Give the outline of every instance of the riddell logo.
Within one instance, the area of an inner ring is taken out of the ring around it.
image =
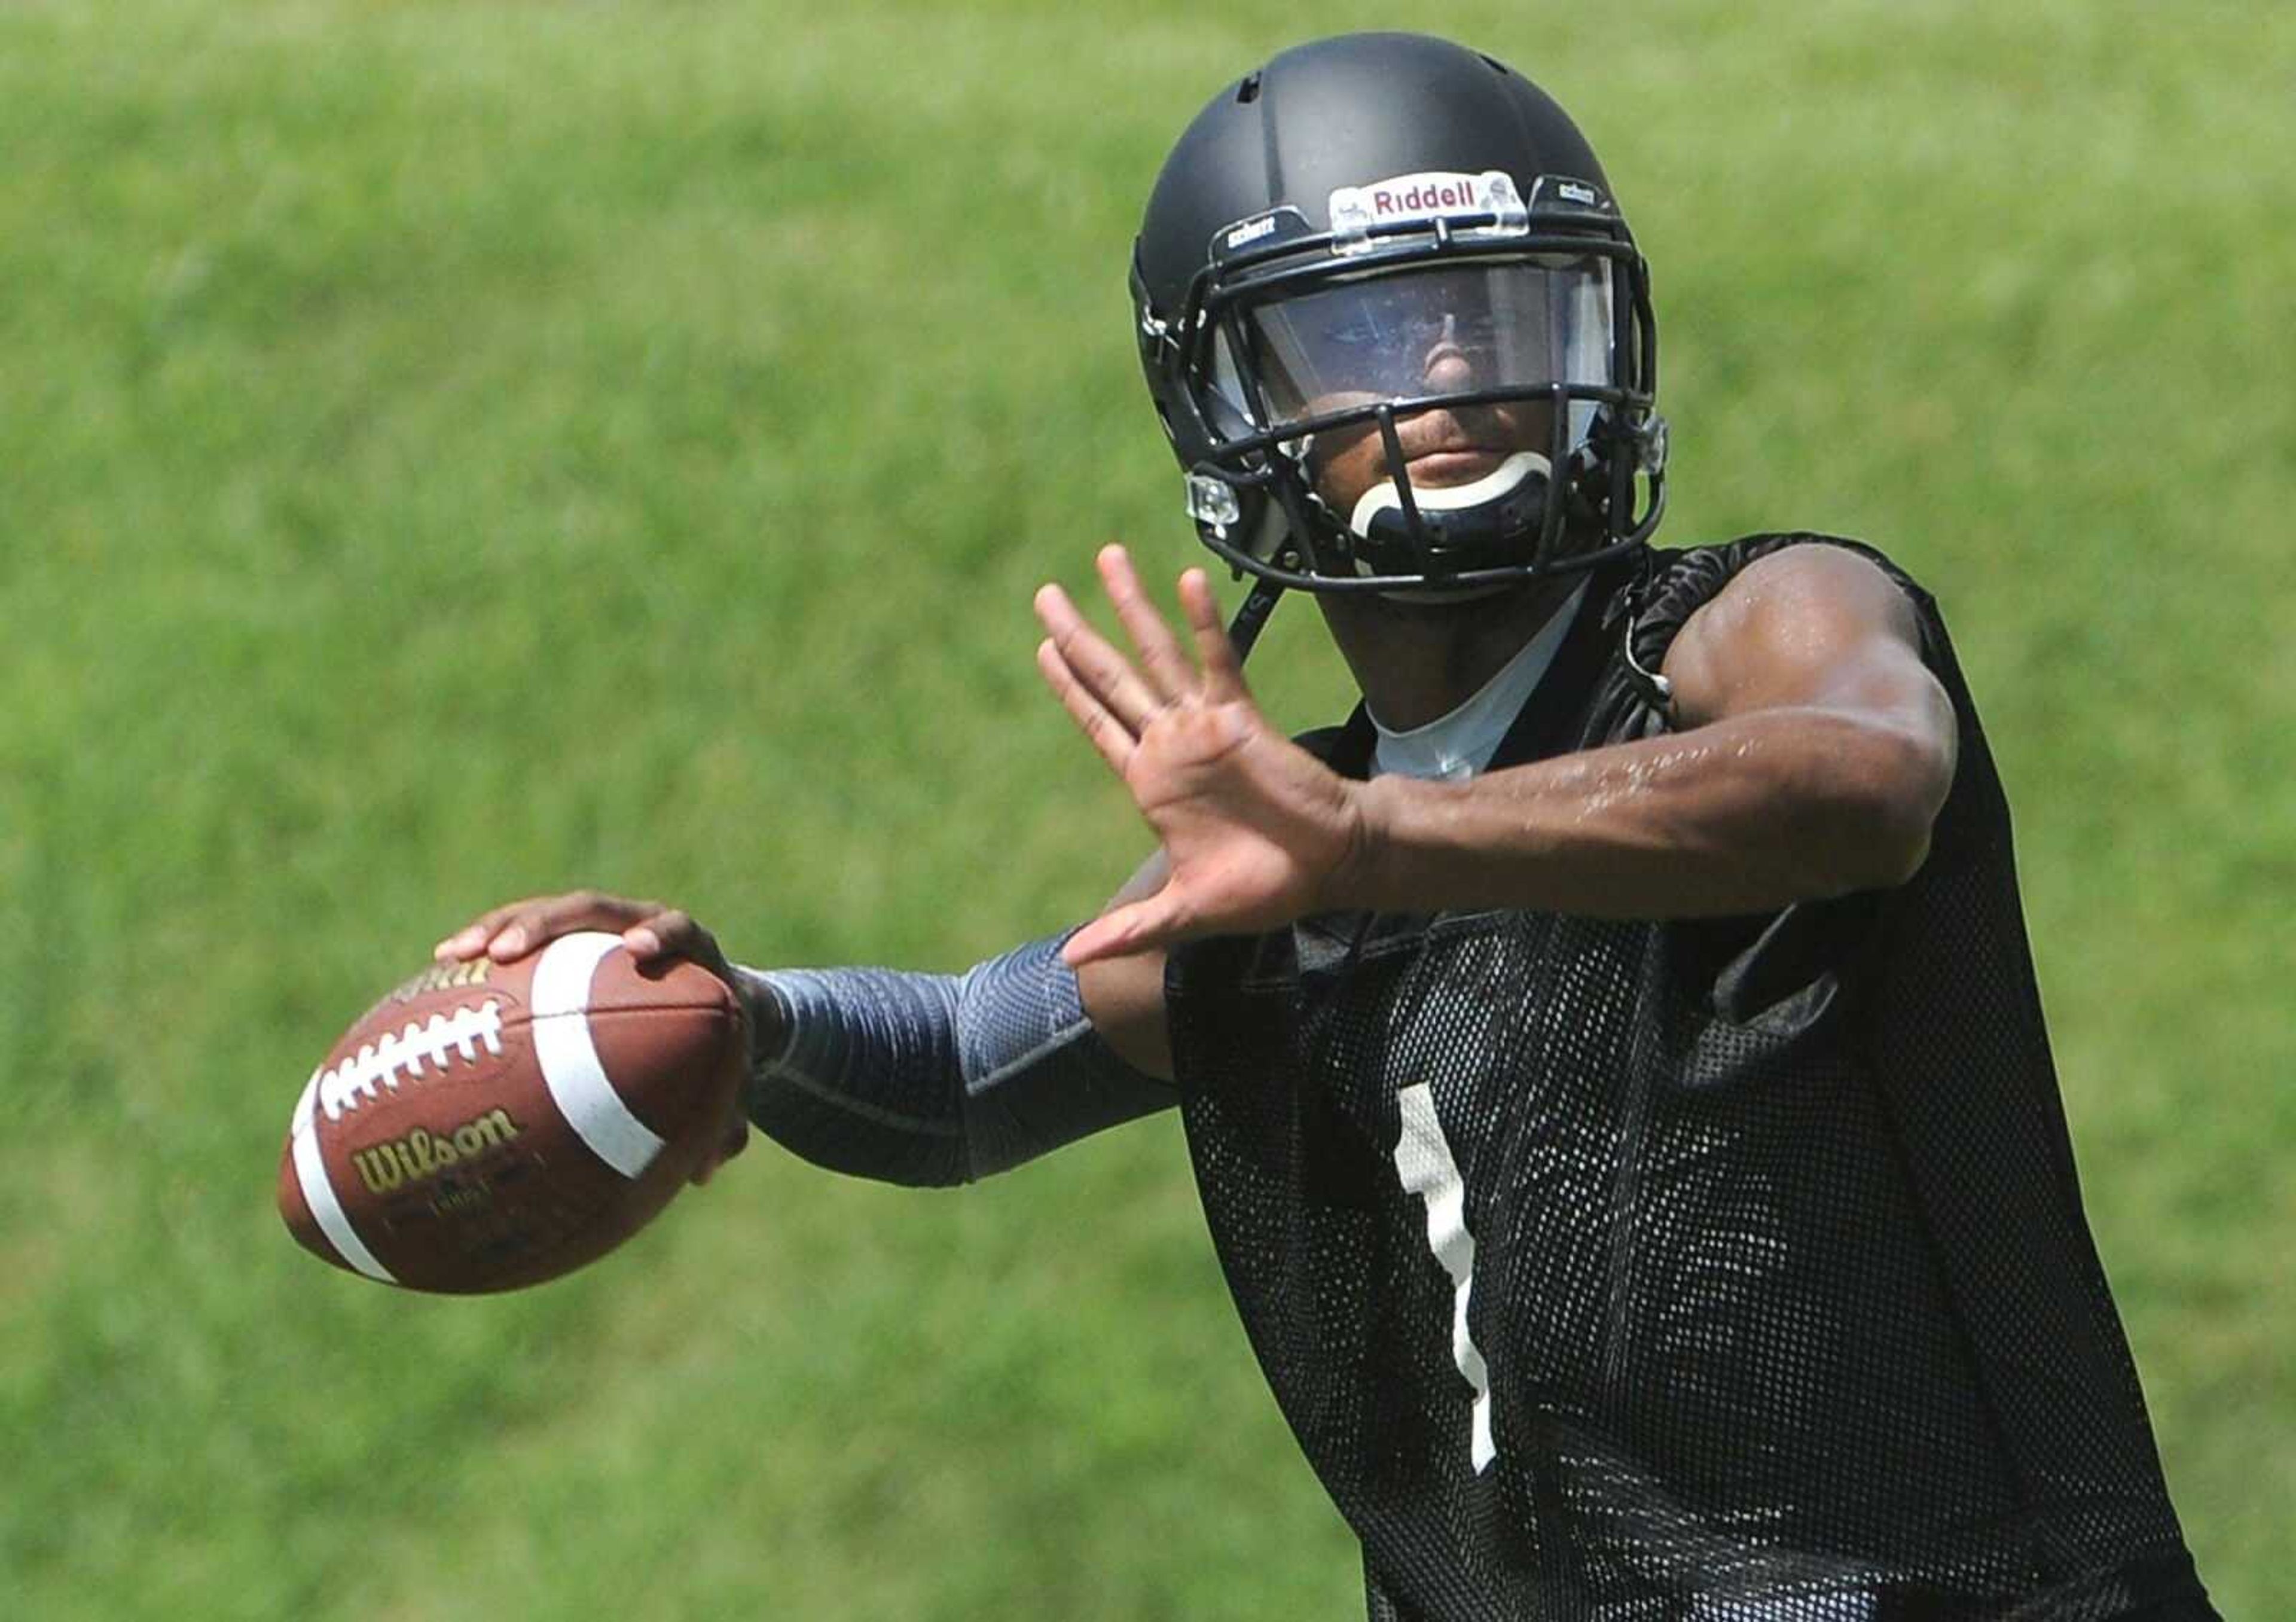
[[[1413,177],[1415,183],[1399,188],[1392,184],[1366,187],[1372,213],[1375,218],[1428,216],[1445,213],[1473,211],[1479,206],[1474,182],[1465,177]]]
[[[1495,235],[1521,235],[1529,227],[1526,210],[1510,176],[1499,169],[1475,175],[1441,170],[1403,175],[1332,191],[1327,208],[1337,253],[1366,251],[1374,235],[1393,235],[1423,223],[1456,222],[1456,230]]]

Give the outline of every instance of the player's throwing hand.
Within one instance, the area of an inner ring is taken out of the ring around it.
[[[685,911],[655,902],[625,899],[592,890],[531,897],[491,909],[437,943],[433,955],[442,964],[485,958],[505,963],[537,951],[560,936],[587,930],[617,932],[642,974],[657,977],[678,960],[694,961],[741,993],[743,985],[711,934]],[[713,1153],[704,1158],[693,1175],[694,1183],[706,1183],[724,1162],[742,1153],[747,1143],[748,1124],[738,1099]],[[743,996],[753,1048],[769,1049],[782,1039],[779,1030],[759,1028],[773,1005]]]
[[[1198,654],[1194,663],[1146,595],[1123,548],[1111,545],[1096,560],[1103,586],[1138,657],[1129,658],[1091,628],[1060,587],[1046,585],[1036,596],[1036,611],[1048,635],[1037,650],[1039,669],[1076,723],[1126,785],[1162,844],[1171,870],[1154,894],[1106,912],[1071,938],[1063,955],[1075,966],[1217,933],[1262,933],[1329,904],[1336,879],[1362,856],[1367,825],[1355,787],[1270,727],[1250,697],[1205,573],[1193,568],[1180,577],[1179,597]]]

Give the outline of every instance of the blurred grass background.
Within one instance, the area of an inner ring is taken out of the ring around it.
[[[2296,473],[2296,10],[2262,3],[1670,0],[1603,12],[1462,0],[1436,15],[1374,5],[845,4],[12,0],[0,15],[0,1604],[23,1618],[1347,1617],[1359,1606],[1351,1549],[1277,1420],[1221,1291],[1172,1122],[1147,1123],[960,1195],[916,1195],[839,1181],[761,1149],[609,1264],[543,1291],[482,1303],[411,1298],[324,1272],[280,1232],[270,1189],[293,1090],[341,1025],[472,910],[516,893],[587,884],[688,902],[747,960],[955,967],[1092,910],[1145,848],[1127,806],[1035,682],[1028,592],[1120,537],[1168,575],[1193,551],[1131,357],[1122,273],[1139,202],[1171,136],[1218,85],[1286,42],[1353,26],[1430,26],[1500,54],[1548,85],[1588,128],[1655,263],[1677,473],[1669,542],[1804,525],[1872,538],[1939,589],[2017,802],[2027,893],[2094,1224],[2130,1330],[2190,1539],[2229,1618],[2296,1615],[2296,1403],[2291,893],[2296,890],[2296,594],[2286,563]],[[1308,611],[1290,606],[1254,662],[1271,709],[1293,726],[1333,717],[1346,687]]]

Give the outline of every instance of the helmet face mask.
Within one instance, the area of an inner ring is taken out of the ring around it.
[[[1348,36],[1294,49],[1212,103],[1174,150],[1144,220],[1133,276],[1144,370],[1189,485],[1191,512],[1204,543],[1240,572],[1310,590],[1461,591],[1589,567],[1640,548],[1663,507],[1663,425],[1654,412],[1655,341],[1645,270],[1583,138],[1528,81],[1464,49],[1418,36]],[[1522,168],[1551,155],[1578,172]],[[1494,96],[1515,117],[1488,117]]]

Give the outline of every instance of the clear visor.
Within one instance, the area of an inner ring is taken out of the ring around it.
[[[1271,430],[1357,406],[1488,390],[1544,391],[1556,383],[1600,387],[1612,384],[1612,281],[1608,259],[1588,257],[1440,264],[1321,284],[1303,293],[1247,308],[1239,320],[1250,362],[1240,367],[1227,329],[1215,334],[1212,387],[1242,424]]]

